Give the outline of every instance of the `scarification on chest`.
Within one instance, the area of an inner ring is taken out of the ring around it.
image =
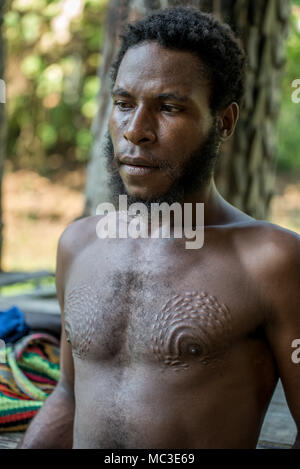
[[[71,343],[74,356],[84,359],[92,355],[99,360],[117,357],[121,364],[132,360],[153,361],[175,371],[186,370],[195,363],[206,364],[218,358],[228,346],[232,329],[232,316],[228,308],[214,297],[204,292],[182,292],[178,294],[168,288],[159,289],[157,284],[150,282],[142,284],[141,278],[134,282],[133,276],[127,275],[125,283],[116,278],[106,290],[106,297],[97,286],[93,288],[86,284],[74,287],[67,295],[65,301],[65,328],[67,340]]]
[[[232,319],[230,311],[224,304],[220,304],[215,297],[203,292],[193,292],[185,292],[184,296],[177,294],[171,297],[164,305],[160,311],[156,314],[151,334],[151,343],[153,352],[159,362],[171,367],[176,372],[186,369],[190,367],[190,359],[194,358],[203,364],[209,363],[214,357],[217,358],[219,354],[227,348],[230,339],[232,326]]]
[[[65,328],[67,340],[68,342],[72,343],[73,354],[81,358],[85,358],[95,341],[95,334],[94,332],[96,327],[99,308],[99,298],[97,293],[88,285],[82,285],[71,291],[67,298],[65,310]]]

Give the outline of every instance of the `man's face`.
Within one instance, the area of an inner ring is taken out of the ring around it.
[[[113,91],[113,99],[114,103],[109,125],[110,135],[105,155],[110,159],[115,170],[113,181],[119,192],[128,194],[132,200],[153,201],[166,200],[170,202],[183,200],[192,192],[200,189],[209,178],[216,158],[219,141],[216,123],[209,106],[210,94],[210,85],[201,69],[200,60],[189,52],[176,51],[163,48],[154,42],[142,44],[127,51],[120,65]]]

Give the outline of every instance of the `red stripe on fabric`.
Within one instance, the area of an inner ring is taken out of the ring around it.
[[[0,392],[8,397],[13,397],[18,399],[27,400],[32,400],[31,398],[20,391],[18,394],[12,391],[11,391],[7,388],[5,388],[2,384],[0,387]]]
[[[25,412],[22,412],[4,416],[0,416],[0,423],[16,422],[20,420],[29,419],[33,418],[36,413],[37,413],[39,409],[37,409],[37,410]]]
[[[28,372],[24,372],[25,375],[29,378],[34,381],[43,383],[56,385],[57,383],[57,382],[52,380],[48,378],[44,378],[38,375],[36,375],[32,373]]]
[[[25,351],[23,351],[23,355],[26,351],[26,353],[31,354],[37,355],[44,359],[46,359],[47,358],[43,352],[40,348],[36,346],[32,346],[25,349]]]

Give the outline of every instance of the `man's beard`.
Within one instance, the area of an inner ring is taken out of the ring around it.
[[[110,175],[109,185],[111,193],[111,199],[114,204],[118,204],[119,200],[119,195],[127,195],[127,202],[129,205],[136,202],[142,202],[147,206],[148,210],[151,208],[151,203],[161,203],[165,202],[170,205],[175,202],[183,203],[187,197],[204,187],[211,178],[218,158],[220,142],[219,133],[217,127],[217,121],[215,118],[211,130],[203,143],[186,158],[186,162],[179,168],[171,168],[167,162],[158,162],[159,166],[167,171],[172,181],[171,185],[167,192],[158,197],[151,197],[144,199],[128,194],[119,172],[119,165],[114,158],[114,147],[109,132],[105,135],[104,154],[108,171]]]

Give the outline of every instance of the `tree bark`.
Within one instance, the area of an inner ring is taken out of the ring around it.
[[[245,104],[241,111],[235,135],[224,150],[217,173],[217,182],[219,190],[226,199],[249,214],[257,218],[263,219],[267,218],[270,202],[273,194],[276,164],[276,126],[280,105],[280,81],[285,62],[284,45],[288,30],[290,14],[290,0],[261,0],[254,2],[250,0],[227,1],[227,9],[223,10],[224,16],[235,30],[239,31],[241,39],[248,57],[248,70],[246,80]]]
[[[290,0],[217,0],[193,0],[189,1],[167,0],[112,0],[109,5],[103,64],[99,72],[102,84],[99,99],[99,109],[92,128],[94,141],[87,173],[85,215],[95,214],[97,204],[109,200],[108,181],[102,152],[101,143],[106,132],[111,105],[109,94],[109,68],[116,55],[119,43],[118,36],[124,23],[140,18],[153,10],[178,5],[191,5],[207,12],[212,12],[219,18],[230,24],[233,29],[239,36],[248,56],[248,71],[246,81],[245,103],[240,113],[240,117],[234,137],[224,146],[216,174],[217,187],[223,196],[230,202],[247,213],[257,218],[267,218],[268,209],[273,192],[276,158],[275,128],[280,106],[280,79],[285,61],[284,52],[284,43],[288,28],[290,12]]]
[[[3,230],[2,207],[2,187],[3,169],[5,153],[6,145],[6,140],[5,136],[6,132],[5,117],[5,107],[3,103],[0,103],[0,272],[2,269],[2,256],[3,234]],[[0,79],[4,80],[5,61],[4,54],[4,41],[3,36],[2,29],[4,10],[4,1],[0,0]]]

